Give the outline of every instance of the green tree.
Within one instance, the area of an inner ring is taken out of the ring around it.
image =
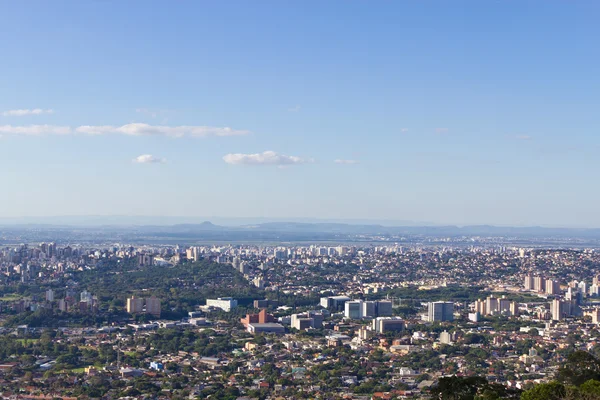
[[[566,388],[561,382],[554,382],[539,384],[528,390],[522,393],[521,400],[562,400],[566,398],[567,392]]]
[[[600,380],[600,362],[590,353],[583,351],[575,351],[568,356],[565,364],[560,367],[557,373],[557,380],[563,383],[579,386],[590,380]]]

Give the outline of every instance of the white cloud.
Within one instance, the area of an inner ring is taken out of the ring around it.
[[[400,132],[401,131],[402,133],[406,133],[410,130],[407,128],[401,128]]]
[[[22,126],[0,125],[0,133],[16,135],[52,135],[81,134],[94,135],[119,134],[133,136],[153,136],[186,137],[202,137],[215,136],[220,137],[245,135],[251,133],[246,130],[238,130],[227,127],[193,126],[169,126],[151,125],[143,123],[132,123],[121,126],[101,125],[85,125],[77,127],[74,130],[67,126],[39,125]]]
[[[344,159],[337,159],[333,161],[335,162],[333,163],[339,164],[350,165],[359,164],[359,162],[358,160]]]
[[[15,135],[31,136],[50,135],[67,135],[72,133],[71,127],[65,126],[41,125],[18,126],[6,125],[0,125],[0,134]]]
[[[133,162],[136,163],[144,164],[151,163],[165,163],[166,159],[158,157],[149,154],[145,154],[137,157],[133,159]]]
[[[3,112],[2,115],[5,116],[23,116],[30,115],[51,114],[55,112],[51,109],[43,109],[38,108],[34,109],[22,109],[8,110]]]
[[[134,136],[159,136],[182,137],[186,136],[193,137],[199,137],[216,136],[220,137],[229,136],[236,136],[249,134],[250,132],[246,130],[237,130],[227,127],[193,126],[175,126],[175,127],[155,125],[151,125],[143,123],[131,123],[119,127],[113,126],[81,126],[76,129],[77,133],[94,134],[104,134],[113,133]]]
[[[224,161],[229,164],[240,165],[266,165],[283,166],[303,164],[309,163],[313,161],[312,159],[307,159],[295,156],[282,155],[272,151],[266,151],[262,153],[250,154],[243,154],[239,153],[233,154],[228,154],[223,157]]]

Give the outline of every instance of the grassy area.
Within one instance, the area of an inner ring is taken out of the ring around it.
[[[0,297],[0,301],[15,301],[20,299],[24,297],[24,296],[18,294],[14,294],[14,293],[12,294],[8,294],[4,296]]]
[[[16,341],[21,343],[22,345],[26,345],[31,343],[35,343],[39,341],[39,339],[24,339],[20,338],[22,339],[15,339]]]

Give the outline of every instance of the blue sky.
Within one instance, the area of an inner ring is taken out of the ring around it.
[[[111,215],[138,215],[399,220],[463,224],[600,226],[598,172],[600,83],[599,70],[600,4],[596,1],[281,1],[52,1],[0,2],[0,182],[0,216]]]

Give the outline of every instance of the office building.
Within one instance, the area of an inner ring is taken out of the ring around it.
[[[377,317],[381,317],[392,316],[393,311],[392,308],[393,306],[392,301],[382,300],[384,301],[377,301],[376,304],[376,315]]]
[[[428,303],[428,311],[427,318],[429,322],[433,322],[437,321],[441,322],[446,321],[454,321],[454,314],[453,316],[454,309],[454,304],[451,302],[443,302],[432,302]]]
[[[392,301],[374,301],[354,300],[345,302],[345,317],[353,319],[382,317],[392,315]]]
[[[246,317],[241,319],[240,321],[246,328],[250,324],[255,323],[259,323],[261,324],[275,322],[275,319],[273,315],[266,313],[268,312],[264,309],[257,314],[247,314]]]
[[[403,331],[405,327],[404,319],[397,317],[378,317],[373,320],[372,325],[373,330],[378,333],[383,334],[390,331]]]
[[[211,299],[207,299],[206,301],[206,305],[209,306],[221,309],[227,312],[232,311],[230,310],[238,306],[238,301],[230,297],[223,297],[225,298]]]
[[[377,316],[376,313],[376,302],[374,301],[363,301],[362,304],[362,317],[370,317],[372,318]]]
[[[358,319],[362,318],[363,314],[362,315],[363,307],[363,302],[359,300],[355,300],[357,301],[347,301],[345,304],[345,313],[344,313],[346,318],[354,319]]]
[[[302,330],[310,328],[322,328],[324,319],[327,312],[311,310],[303,313],[297,314],[292,314],[290,321],[291,326],[296,329]]]
[[[352,300],[346,296],[330,296],[328,297],[322,297],[320,300],[320,306],[324,308],[338,310],[343,310],[346,302]]]

